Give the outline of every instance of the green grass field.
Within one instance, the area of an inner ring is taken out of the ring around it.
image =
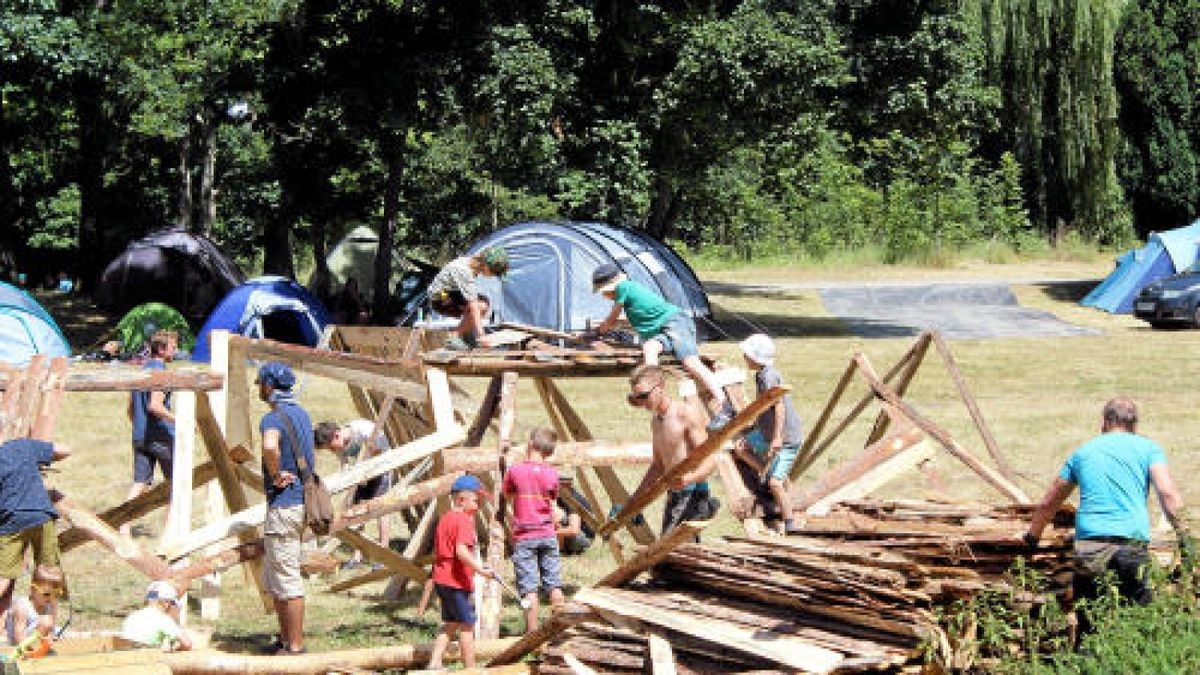
[[[1200,496],[1189,476],[1200,470],[1200,460],[1189,444],[1200,435],[1197,386],[1192,369],[1200,356],[1200,331],[1152,331],[1139,321],[1079,307],[1076,300],[1110,269],[1110,262],[1098,260],[1089,262],[1042,261],[1013,265],[966,264],[950,269],[820,269],[761,268],[701,273],[705,281],[812,282],[823,280],[1078,279],[1076,284],[1014,285],[1022,305],[1047,310],[1070,322],[1102,329],[1102,336],[950,341],[951,348],[1003,452],[1020,474],[1020,484],[1035,500],[1071,449],[1098,432],[1100,406],[1117,393],[1131,396],[1141,404],[1142,432],[1164,444],[1188,504]],[[780,369],[794,388],[797,404],[807,426],[817,417],[853,353],[863,351],[881,374],[907,350],[911,339],[864,340],[848,334],[836,319],[826,315],[814,289],[764,294],[712,294],[721,322],[737,339],[749,332],[737,316],[745,316],[768,328],[777,339]],[[68,394],[60,414],[57,434],[77,452],[51,481],[82,504],[99,510],[122,500],[131,474],[124,396],[117,394]],[[429,640],[435,629],[435,610],[423,620],[414,617],[415,591],[393,605],[378,601],[381,583],[341,596],[323,592],[329,580],[311,579],[306,630],[312,650]],[[139,605],[144,579],[92,543],[67,554],[64,565],[71,579],[76,629],[116,628],[123,616]],[[618,378],[559,382],[598,438],[616,441],[647,440],[649,425],[644,413],[624,404],[625,382]],[[949,378],[932,351],[908,393],[908,400],[931,419],[946,428],[965,446],[984,456],[984,448]],[[214,643],[226,649],[251,649],[275,633],[274,617],[264,614],[239,570],[224,575],[223,618],[214,628]],[[942,453],[933,463],[941,479],[929,480],[915,473],[886,488],[879,496],[1000,501],[1000,496],[951,457]],[[354,414],[344,386],[309,376],[301,381],[300,398],[316,419],[345,419]],[[585,586],[613,565],[604,546],[595,546],[585,556],[565,561],[567,583]],[[862,447],[872,415],[850,429],[803,480],[812,480]],[[518,437],[545,420],[532,385],[522,384],[518,413]],[[707,343],[706,350],[732,364],[741,364],[735,340]],[[163,513],[142,520],[139,542],[151,549],[157,540]],[[522,630],[516,606],[508,606],[503,629],[507,634]],[[864,384],[855,382],[834,421],[866,390]],[[736,524],[726,515],[706,537],[736,531]],[[333,457],[324,455],[321,469],[334,471]],[[466,387],[478,393],[483,382],[465,381]],[[625,480],[631,489],[639,476],[633,471]],[[254,419],[265,409],[256,403]],[[657,510],[648,517],[657,524]]]

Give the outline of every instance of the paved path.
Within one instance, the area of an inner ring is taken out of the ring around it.
[[[748,293],[787,290],[817,290],[827,311],[842,320],[853,333],[870,338],[912,336],[926,330],[937,330],[948,338],[991,338],[1096,335],[1101,331],[1063,321],[1049,312],[1021,307],[1010,288],[1009,283],[1035,285],[1079,282],[1079,280],[1038,280],[940,282],[929,284],[915,284],[911,282],[883,282],[866,285],[853,283],[705,284],[710,291]]]

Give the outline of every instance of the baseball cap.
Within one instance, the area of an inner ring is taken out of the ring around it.
[[[151,583],[147,588],[146,597],[146,601],[167,601],[177,605],[179,604],[179,599],[178,594],[174,586],[168,582],[159,580]]]
[[[480,479],[470,474],[464,474],[456,479],[452,485],[451,490],[452,493],[463,492],[467,491],[476,492],[486,497],[490,497],[490,495],[480,480]]]
[[[266,384],[276,390],[290,390],[295,383],[296,379],[294,374],[290,367],[283,363],[276,361],[272,361],[264,364],[259,368],[256,382],[261,382]]]
[[[599,293],[610,292],[614,291],[617,285],[627,278],[614,263],[605,263],[598,266],[594,271],[592,277],[592,281],[593,291]]]
[[[485,248],[479,255],[480,259],[489,270],[498,277],[503,278],[507,273],[509,266],[509,257],[505,248],[495,246]]]
[[[773,342],[768,335],[760,333],[756,333],[743,340],[739,345],[743,353],[754,362],[764,366],[772,366],[775,356],[775,347]]]

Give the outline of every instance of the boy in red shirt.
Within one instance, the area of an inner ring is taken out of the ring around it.
[[[485,493],[482,483],[474,476],[468,474],[460,477],[453,483],[451,490],[452,508],[440,518],[435,535],[435,559],[431,576],[441,605],[442,629],[435,640],[428,668],[433,670],[442,668],[442,659],[450,640],[457,636],[460,646],[461,657],[465,668],[475,668],[475,661],[473,628],[476,621],[473,593],[473,576],[476,572],[486,577],[494,577],[495,573],[478,560],[475,554],[476,537],[474,516],[479,507],[479,501]]]
[[[556,431],[546,428],[536,428],[531,434],[526,447],[526,460],[510,467],[506,473],[503,484],[503,491],[512,506],[512,529],[514,542],[512,556],[518,594],[526,601],[525,614],[527,633],[538,626],[538,587],[548,591],[551,604],[556,606],[565,602],[561,587],[560,555],[555,522],[554,506],[558,495],[559,479],[557,471],[545,461],[553,454],[557,439]]]

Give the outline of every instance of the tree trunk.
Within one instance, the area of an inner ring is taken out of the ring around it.
[[[177,190],[177,203],[176,224],[188,231],[192,231],[193,211],[194,206],[192,178],[191,174],[192,134],[190,128],[180,141],[177,168],[178,175]]]
[[[203,123],[202,134],[202,161],[199,185],[199,199],[195,231],[207,237],[211,237],[216,218],[217,203],[217,194],[215,170],[217,151],[217,139],[218,125],[210,116],[206,116]]]
[[[379,234],[379,241],[375,261],[375,267],[372,310],[373,322],[384,320],[390,298],[390,279],[392,267],[391,263],[398,217],[400,193],[404,168],[404,157],[402,151],[392,151],[388,167],[388,173],[384,197],[384,212]]]
[[[18,238],[18,193],[13,183],[10,159],[13,151],[12,136],[8,128],[5,102],[0,98],[0,250],[0,256],[5,252],[11,255]],[[0,259],[0,270],[5,267],[6,261]],[[4,278],[0,280],[7,282],[12,280]]]
[[[72,84],[72,93],[79,122],[77,131],[78,147],[76,174],[80,192],[80,217],[78,250],[87,254],[78,257],[78,274],[84,281],[85,288],[94,288],[100,272],[113,251],[107,246],[101,225],[102,206],[104,202],[105,146],[109,131],[108,123],[100,101],[103,85],[99,78],[87,73],[80,73]]]
[[[290,232],[295,213],[294,202],[294,197],[285,187],[277,217],[270,220],[264,227],[263,241],[264,257],[264,273],[270,275],[278,275],[293,279],[295,274],[292,256]]]
[[[318,218],[311,226],[310,237],[310,242],[313,248],[315,266],[311,285],[311,289],[318,297],[327,302],[333,298],[332,278],[327,259],[328,253],[326,236],[328,229],[325,219]],[[327,305],[332,309],[333,305]]]

